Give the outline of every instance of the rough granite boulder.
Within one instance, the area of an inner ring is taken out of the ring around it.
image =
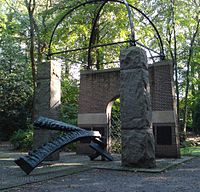
[[[155,147],[154,138],[152,130],[152,115],[150,99],[149,86],[149,77],[147,65],[147,59],[145,51],[140,48],[136,47],[129,47],[121,51],[120,58],[120,79],[121,77],[120,91],[121,107],[120,105],[121,117],[122,139],[122,165],[125,166],[138,167],[147,168],[151,168],[156,166],[155,161]]]
[[[150,130],[122,130],[122,164],[123,166],[136,167],[147,168],[151,168],[155,167],[155,160],[154,141],[154,137],[152,133],[152,132],[151,128]]]

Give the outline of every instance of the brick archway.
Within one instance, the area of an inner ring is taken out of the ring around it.
[[[153,113],[152,122],[153,122],[154,134],[156,142],[156,156],[175,157],[179,157],[179,150],[178,135],[176,119],[176,109],[174,97],[173,83],[172,70],[172,65],[170,61],[163,61],[149,65],[149,74],[150,86],[151,100]],[[120,95],[120,69],[113,69],[94,71],[85,71],[81,72],[80,85],[79,107],[78,120],[78,126],[87,129],[98,130],[103,135],[104,141],[109,147],[109,137],[108,139],[109,125],[108,127],[109,118],[108,111],[106,111],[108,104],[115,98]],[[80,153],[88,153],[87,142],[84,143],[79,146],[77,152]]]

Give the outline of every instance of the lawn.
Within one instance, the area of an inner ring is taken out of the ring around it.
[[[187,147],[181,148],[181,155],[188,156],[200,156],[200,146],[194,146],[192,147]]]

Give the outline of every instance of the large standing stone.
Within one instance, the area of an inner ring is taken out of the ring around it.
[[[34,119],[36,120],[39,116],[43,116],[54,119],[58,120],[59,118],[60,107],[61,101],[60,102],[61,96],[61,84],[60,80],[61,76],[61,67],[60,63],[54,61],[51,61],[42,63],[38,66],[37,83],[35,96],[34,105]],[[34,133],[33,143],[33,147],[34,149],[39,147],[48,142],[58,136],[57,131],[47,130],[35,130]],[[48,160],[58,160],[59,158],[59,154],[60,153],[56,152],[49,157]]]
[[[121,108],[120,106],[121,114],[122,142],[122,165],[126,166],[143,167],[148,168],[155,167],[155,147],[153,133],[151,125],[151,118],[152,114],[151,110],[149,88],[149,79],[148,72],[147,59],[145,51],[140,48],[136,47],[129,47],[121,51],[120,58],[120,69],[121,81],[120,90]]]

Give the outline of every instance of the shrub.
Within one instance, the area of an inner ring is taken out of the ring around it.
[[[111,144],[111,152],[114,153],[121,153],[121,136],[120,119],[120,99],[116,99],[113,104],[112,109],[111,128],[110,126],[110,130]]]
[[[194,132],[198,134],[199,132],[200,134],[200,99],[198,99],[195,104],[194,110],[193,121],[193,128]]]
[[[76,152],[77,146],[80,142],[78,141],[76,142],[75,142],[68,144],[60,150],[63,150],[61,151],[70,152]]]
[[[10,142],[14,145],[14,149],[24,151],[30,150],[32,148],[33,140],[33,130],[34,129],[30,128],[25,130],[20,129],[14,132],[14,133],[11,137]]]
[[[63,77],[62,82],[62,91],[61,104],[62,102],[61,109],[61,120],[67,123],[75,125],[77,124],[78,105],[78,96],[79,92],[78,83],[76,80],[68,78],[69,77]]]
[[[20,128],[21,129],[27,129],[27,119],[30,118],[31,114],[32,106],[32,93],[33,91],[31,87],[31,83],[30,80],[23,79],[18,73],[14,74],[15,73],[9,74],[3,73],[0,67],[0,75],[1,79],[0,84],[0,134],[0,140],[4,141],[8,141],[13,133]]]

